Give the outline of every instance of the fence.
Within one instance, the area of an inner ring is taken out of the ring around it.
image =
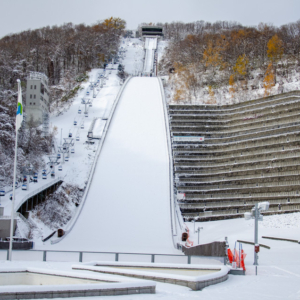
[[[227,256],[221,257],[198,256],[194,255],[172,254],[144,253],[136,253],[114,252],[103,252],[81,251],[38,250],[14,250],[13,248],[12,255],[13,260],[32,261],[58,261],[79,262],[100,260],[103,261],[112,261],[135,262],[167,263],[186,264],[222,264],[226,265],[227,260]],[[4,260],[5,252],[7,252],[6,257],[8,261],[8,250],[4,250],[0,249],[0,259]]]

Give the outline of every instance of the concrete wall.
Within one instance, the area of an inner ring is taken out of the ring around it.
[[[196,219],[201,221],[242,217],[244,212],[251,210],[255,203],[263,201],[270,201],[270,210],[266,214],[300,211],[300,156],[299,152],[300,142],[300,91],[288,93],[245,102],[229,106],[179,105],[169,105],[169,111],[171,132],[173,136],[205,136],[204,142],[172,142],[176,191],[187,194],[185,200],[180,202],[181,211],[186,220]]]
[[[0,218],[0,238],[5,239],[5,238],[10,236],[10,225],[11,219],[9,218]],[[16,228],[17,222],[17,221],[15,218],[14,223],[13,231],[14,233]]]

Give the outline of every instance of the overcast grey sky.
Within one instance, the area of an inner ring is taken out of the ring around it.
[[[272,23],[277,26],[297,21],[300,17],[300,0],[150,0],[46,0],[0,0],[0,38],[7,34],[14,33],[29,29],[34,29],[50,25],[60,25],[67,22],[71,22],[75,24],[84,23],[89,25],[109,17],[120,17],[126,21],[128,29],[135,29],[141,22],[170,22],[175,21],[190,22],[201,20],[212,22],[219,20],[237,21],[245,25],[257,25],[261,22]]]

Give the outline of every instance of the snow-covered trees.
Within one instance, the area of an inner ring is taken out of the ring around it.
[[[59,98],[73,90],[77,83],[75,79],[81,74],[94,67],[103,66],[104,62],[116,54],[120,43],[120,37],[124,31],[126,23],[121,19],[112,17],[89,27],[83,24],[76,25],[69,23],[60,26],[46,27],[34,30],[29,30],[16,34],[12,34],[0,39],[0,180],[4,179],[6,183],[12,180],[15,131],[15,120],[17,97],[17,88],[16,79],[20,79],[22,83],[23,95],[25,97],[26,77],[30,71],[44,72],[49,78],[50,90],[52,100]],[[29,126],[20,130],[18,157],[19,162],[18,169],[25,163],[30,163],[38,168],[41,164],[41,157],[49,147],[50,141],[41,137],[41,131],[30,124],[30,120],[26,120]],[[26,115],[26,100],[23,96],[23,101]]]
[[[261,23],[256,27],[246,27],[236,23],[218,22],[213,24],[201,22],[191,24],[173,23],[164,25],[165,35],[170,38],[169,46],[160,62],[159,71],[161,75],[170,73],[169,70],[174,70],[170,76],[173,86],[175,98],[187,101],[199,101],[202,96],[209,97],[209,86],[214,89],[218,104],[226,89],[226,103],[230,103],[234,97],[236,101],[247,100],[255,91],[262,90],[258,96],[265,94],[274,93],[279,89],[273,88],[277,83],[283,85],[282,79],[291,82],[290,75],[300,71],[300,20],[278,28],[268,24]],[[178,86],[179,73],[176,67],[186,68],[185,74],[194,70],[193,74],[198,84],[193,84],[193,88],[186,84],[186,88],[191,88],[190,92],[184,90],[183,86]],[[185,95],[192,95],[193,99],[189,99]],[[280,74],[282,80],[276,80]],[[194,86],[198,86],[196,92]],[[298,76],[294,76],[296,81]],[[270,62],[272,66],[270,70]]]

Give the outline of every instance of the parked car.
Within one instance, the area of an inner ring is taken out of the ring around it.
[[[2,190],[1,188],[0,192],[0,196],[5,196],[5,190]]]
[[[23,184],[22,186],[22,190],[27,190],[28,189],[28,185],[27,184]]]
[[[62,165],[59,165],[58,167],[58,171],[62,171]]]
[[[42,173],[42,179],[47,179],[47,174],[46,173]]]
[[[51,177],[55,177],[55,171],[51,171]]]
[[[79,141],[80,139],[80,137],[78,135],[76,138],[76,141]]]
[[[67,155],[65,158],[65,161],[69,161],[69,157]]]
[[[71,150],[71,153],[75,153],[75,149],[73,147]]]
[[[61,153],[57,153],[57,159],[60,159],[61,157]]]

